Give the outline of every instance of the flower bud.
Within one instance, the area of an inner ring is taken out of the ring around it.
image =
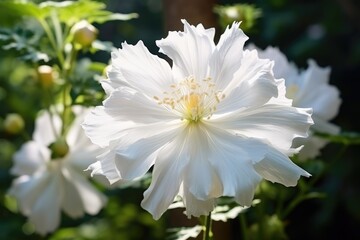
[[[3,123],[4,130],[9,133],[12,134],[17,134],[21,132],[24,128],[25,124],[23,119],[19,114],[15,113],[12,113],[7,115]]]
[[[85,20],[82,20],[74,25],[72,28],[71,32],[73,33],[73,39],[74,43],[78,44],[82,47],[87,47],[91,45],[93,41],[97,38],[98,31],[95,27]]]
[[[235,4],[233,5],[229,5],[225,6],[219,5],[220,6],[215,6],[214,11],[219,17],[219,22],[221,26],[225,29],[228,25],[231,25],[234,21],[241,22],[241,29],[246,32],[251,31],[255,24],[257,19],[261,16],[261,10],[250,4]]]
[[[61,158],[65,156],[69,151],[69,147],[65,139],[64,138],[60,138],[58,139],[50,145],[50,149],[52,150],[52,158]]]
[[[46,88],[51,87],[54,81],[54,76],[52,67],[47,65],[42,65],[37,68],[38,78],[41,84]]]

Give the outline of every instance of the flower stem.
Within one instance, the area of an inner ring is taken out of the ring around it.
[[[243,239],[244,240],[248,240],[247,225],[245,213],[241,213],[240,216],[240,225],[242,233]]]
[[[211,238],[212,232],[211,230],[212,226],[211,211],[208,216],[207,214],[204,225],[205,231],[204,230],[203,240],[210,240]]]

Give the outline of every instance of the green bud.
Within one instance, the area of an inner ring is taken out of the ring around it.
[[[219,17],[219,22],[221,26],[221,27],[225,29],[228,25],[231,25],[234,21],[241,22],[241,29],[245,32],[251,31],[255,24],[257,19],[262,16],[261,15],[261,10],[250,4],[236,4],[227,6],[218,5],[214,7],[214,11]]]
[[[54,75],[52,67],[47,65],[42,65],[37,68],[38,78],[41,84],[46,88],[50,87],[53,85],[54,81]]]
[[[52,158],[54,159],[58,158],[62,158],[62,157],[66,156],[69,151],[69,147],[65,139],[64,138],[60,138],[58,139],[50,145],[50,149],[52,150]]]
[[[71,31],[73,35],[73,39],[74,43],[79,45],[84,48],[85,47],[89,47],[97,37],[98,31],[95,27],[85,20],[82,20],[74,25],[71,30]]]
[[[12,134],[17,134],[19,133],[24,129],[25,123],[23,119],[20,114],[14,113],[12,113],[7,115],[3,123],[4,130],[9,133]]]

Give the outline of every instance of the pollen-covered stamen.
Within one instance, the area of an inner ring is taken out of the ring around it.
[[[208,118],[209,119],[216,110],[217,105],[225,96],[221,92],[216,90],[216,85],[212,82],[211,78],[207,78],[200,81],[198,81],[193,77],[191,76],[176,84],[171,85],[169,91],[165,92],[162,98],[155,96],[153,97],[159,104],[164,106],[170,110],[173,111],[183,119],[187,120],[191,122],[197,122],[204,118]]]

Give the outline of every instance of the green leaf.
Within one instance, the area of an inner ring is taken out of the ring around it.
[[[88,17],[87,19],[90,23],[95,22],[100,24],[108,21],[119,20],[125,21],[128,20],[139,17],[137,16],[139,15],[135,13],[125,14],[117,13],[113,13],[106,11],[99,11],[97,15],[93,15]]]
[[[191,238],[196,238],[202,230],[203,228],[202,226],[196,225],[197,226],[185,228],[187,227],[179,228],[174,228],[168,229],[168,233],[169,232],[173,233],[166,238],[168,240],[185,240]]]
[[[47,12],[51,12],[55,9],[58,14],[59,20],[69,26],[71,26],[80,21],[84,19],[91,23],[103,23],[112,20],[128,20],[137,17],[137,14],[131,13],[132,14],[127,14],[113,13],[109,11],[104,10],[106,6],[104,3],[94,1],[86,0],[79,0],[81,1],[76,1],[54,2],[50,1],[40,4],[41,9],[46,9]]]
[[[77,22],[84,19],[91,23],[102,23],[113,20],[129,20],[139,16],[135,13],[126,14],[114,13],[104,10],[107,6],[103,3],[89,0],[81,0],[79,1],[67,1],[59,2],[47,1],[37,5],[31,2],[4,1],[0,3],[0,23],[4,23],[1,25],[9,25],[21,20],[25,17],[33,17],[40,21],[50,17],[51,13],[56,12],[59,18],[59,21],[71,27],[73,25]]]
[[[0,22],[12,23],[16,23],[16,22],[21,20],[25,17],[33,17],[37,19],[42,19],[46,17],[49,13],[47,9],[42,9],[37,5],[31,2],[25,2],[4,1],[0,2]]]
[[[236,206],[231,208],[230,206],[226,205],[224,206],[219,206],[215,207],[214,211],[213,211],[211,216],[212,220],[216,221],[220,221],[227,222],[227,220],[231,219],[235,219],[240,213],[242,213],[248,209],[249,207]]]

